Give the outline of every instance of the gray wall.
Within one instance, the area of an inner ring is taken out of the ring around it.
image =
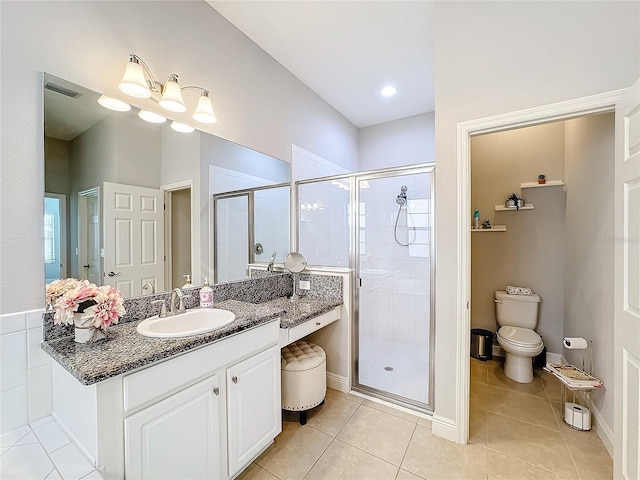
[[[458,214],[457,126],[461,122],[553,103],[631,86],[640,76],[640,4],[636,2],[539,2],[535,1],[507,2],[465,1],[461,2],[434,2],[436,140],[436,156],[438,160],[436,216],[437,268],[436,287],[436,385],[435,390],[436,420],[443,419],[443,423],[456,424],[456,362],[454,358],[459,336],[468,334],[457,330],[459,271],[457,245],[459,219]]]
[[[568,121],[565,128],[566,176],[568,186],[565,236],[566,244],[565,265],[564,335],[583,337],[594,341],[594,373],[604,381],[607,391],[593,391],[592,398],[599,411],[609,426],[613,427],[613,385],[614,347],[613,342],[614,324],[613,319],[614,245],[612,241],[614,226],[613,184],[614,176],[614,114],[601,114]],[[581,365],[583,352],[564,350],[565,357],[574,364]]]
[[[398,166],[435,161],[435,112],[429,112],[424,114],[412,116],[402,119],[360,129],[358,135],[358,171],[372,170],[392,166]]]
[[[480,210],[481,221],[489,217],[493,224],[507,225],[507,232],[472,232],[471,327],[496,331],[494,292],[510,285],[531,287],[541,298],[537,331],[543,338],[548,351],[561,354],[564,282],[564,239],[565,193],[562,187],[546,187],[521,190],[520,183],[535,182],[539,173],[544,173],[549,180],[564,180],[564,123],[558,122],[538,126],[473,137],[471,143],[471,208]],[[524,196],[526,202],[534,204],[535,210],[495,212],[493,206],[502,204],[511,192]]]
[[[18,284],[31,291],[40,291],[45,279],[42,258],[42,208],[44,185],[43,177],[42,72],[46,71],[96,91],[122,98],[117,88],[130,52],[135,52],[147,62],[159,78],[177,71],[185,83],[201,85],[212,92],[218,123],[204,127],[206,131],[290,162],[291,145],[295,143],[352,170],[357,163],[357,130],[353,125],[205,3],[201,1],[131,2],[37,2],[1,2],[0,54],[2,75],[1,116],[2,161],[1,165],[0,222],[2,229],[0,255],[0,314],[44,307],[42,297],[36,294],[25,299],[13,295],[13,286]],[[189,112],[174,115],[175,120],[192,123]],[[158,110],[154,102],[141,100],[136,105]],[[186,92],[185,102],[195,105],[197,94],[190,98]]]

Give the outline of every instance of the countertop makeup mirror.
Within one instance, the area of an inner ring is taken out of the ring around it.
[[[294,302],[299,299],[298,292],[297,294],[298,288],[299,280],[298,274],[306,269],[307,263],[306,258],[301,254],[297,252],[290,252],[285,259],[284,264],[284,268],[293,275],[293,294],[290,301]]]
[[[203,276],[213,277],[214,258],[210,258],[211,235],[217,235],[219,244],[214,250],[225,260],[240,251],[249,251],[246,247],[249,237],[264,245],[265,252],[289,251],[289,197],[290,167],[288,163],[204,132],[180,133],[170,128],[171,119],[161,124],[150,123],[139,118],[140,109],[133,104],[130,111],[119,112],[106,109],[97,103],[101,94],[45,72],[44,76],[45,254],[45,282],[68,277],[85,278],[98,285],[112,284],[127,297],[168,291],[185,283],[183,275],[191,274],[194,286],[201,285]],[[249,234],[249,215],[236,200],[218,204],[221,213],[213,224],[213,195],[270,186],[280,187],[255,194],[257,203],[263,197],[264,207],[256,203],[256,211],[268,210],[273,225],[262,220],[251,238]],[[247,218],[246,238],[235,228]],[[269,262],[269,253],[251,259],[257,262]],[[278,244],[273,244],[273,231],[283,232]],[[283,205],[276,209],[272,208],[275,196]],[[240,271],[244,274],[249,261],[245,261]]]
[[[291,252],[286,256],[284,263],[284,268],[291,273],[299,273],[305,270],[307,263],[306,258],[301,254],[297,252]]]

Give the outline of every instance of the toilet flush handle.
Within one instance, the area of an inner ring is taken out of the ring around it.
[[[504,302],[501,300],[494,299],[495,304],[496,303],[500,303],[500,304]]]

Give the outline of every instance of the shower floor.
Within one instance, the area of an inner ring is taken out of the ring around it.
[[[359,384],[404,397],[427,405],[429,397],[429,364],[428,347],[424,346],[360,337],[359,342]]]

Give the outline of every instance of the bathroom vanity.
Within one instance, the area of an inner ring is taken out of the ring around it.
[[[227,479],[234,478],[269,445],[281,430],[280,373],[280,346],[326,326],[339,318],[341,300],[303,300],[292,302],[287,298],[279,298],[258,304],[228,299],[215,305],[237,314],[232,324],[209,333],[180,338],[163,339],[144,337],[135,332],[139,320],[122,323],[109,329],[112,337],[109,341],[91,346],[75,344],[70,336],[44,342],[43,349],[53,357],[54,415],[58,421],[107,479],[136,478],[182,478]]]

